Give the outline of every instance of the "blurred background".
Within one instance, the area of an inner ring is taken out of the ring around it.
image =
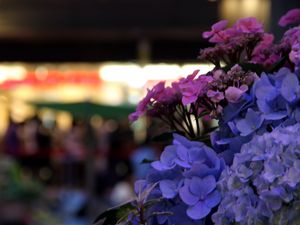
[[[240,17],[253,16],[264,22],[266,30],[279,35],[284,31],[276,25],[278,20],[287,10],[300,6],[298,0],[160,0],[26,0],[0,0],[0,225],[79,225],[91,224],[92,220],[104,209],[128,200],[133,196],[132,187],[134,179],[143,177],[148,168],[148,164],[140,164],[143,159],[153,160],[158,157],[163,145],[150,142],[151,137],[160,132],[156,127],[149,126],[149,121],[141,120],[131,125],[127,119],[128,114],[134,111],[135,106],[145,93],[147,89],[161,79],[171,81],[189,74],[198,68],[204,73],[211,69],[211,65],[197,60],[199,49],[209,46],[201,37],[202,32],[210,29],[211,25],[221,19],[227,19],[232,23]]]

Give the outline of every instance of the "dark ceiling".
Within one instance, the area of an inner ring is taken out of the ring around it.
[[[150,59],[156,61],[192,60],[196,58],[200,47],[204,47],[206,43],[201,39],[201,33],[210,27],[212,23],[218,20],[218,4],[222,0],[100,0],[0,0],[0,61],[27,61],[31,62],[42,61],[97,61],[120,60],[138,60],[145,49],[150,49]],[[299,5],[300,0],[272,0],[272,10],[281,15],[283,10]]]
[[[156,60],[183,60],[196,58],[199,49],[203,44],[201,40],[201,33],[210,26],[211,22],[218,20],[217,9],[217,3],[203,0],[81,0],[0,0],[0,61],[91,61],[114,60],[137,60],[139,53],[138,47],[141,40],[146,41],[151,47],[151,59]]]

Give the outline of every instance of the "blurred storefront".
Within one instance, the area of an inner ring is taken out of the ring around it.
[[[64,110],[56,106],[56,110],[51,109],[51,105],[42,107],[34,103],[71,103],[88,102],[101,105],[114,106],[125,106],[132,107],[132,110],[147,89],[160,80],[172,81],[182,76],[192,73],[194,69],[199,69],[204,73],[210,69],[210,65],[185,64],[181,65],[177,64],[148,64],[143,66],[133,63],[115,63],[111,62],[102,64],[88,63],[36,64],[26,64],[18,63],[4,64],[0,65],[0,99],[1,103],[0,114],[0,134],[3,134],[7,126],[9,113],[14,121],[21,122],[37,113],[45,119],[55,115],[59,126],[63,128],[69,128],[72,113],[68,110]],[[97,114],[101,116],[101,109],[92,113]],[[123,111],[120,111],[120,116],[126,117],[128,115],[121,115]]]

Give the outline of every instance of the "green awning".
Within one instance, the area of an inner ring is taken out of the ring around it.
[[[74,117],[85,118],[89,118],[94,115],[98,115],[104,118],[113,119],[117,119],[126,118],[130,113],[134,112],[135,108],[135,106],[131,105],[120,105],[116,106],[106,105],[89,102],[64,103],[52,102],[30,102],[38,108],[49,108],[49,109],[65,111],[70,112]]]

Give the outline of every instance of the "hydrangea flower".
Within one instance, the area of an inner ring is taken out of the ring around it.
[[[231,87],[233,86],[228,87],[225,91],[225,97],[229,103],[235,103],[239,102],[239,101],[242,96],[248,89],[249,88],[245,85],[240,85],[242,86],[238,88],[236,87]]]
[[[143,115],[160,119],[168,125],[171,131],[176,131],[186,136],[174,135],[173,143],[165,148],[159,159],[151,164],[152,168],[145,179],[136,183],[137,198],[133,203],[133,208],[126,221],[132,224],[145,224],[172,225],[176,224],[193,225],[205,225],[205,221],[214,213],[213,218],[216,225],[257,225],[268,224],[277,225],[300,224],[299,208],[300,200],[300,115],[300,9],[295,9],[290,11],[280,19],[279,24],[283,26],[297,24],[285,32],[279,43],[274,43],[274,36],[264,32],[262,23],[251,17],[240,19],[231,27],[227,27],[228,23],[225,19],[211,26],[211,30],[203,33],[203,37],[215,45],[200,51],[199,59],[213,63],[216,67],[206,74],[200,75],[198,70],[186,77],[174,82],[169,86],[165,86],[165,82],[160,82],[147,92],[146,96],[138,105],[135,113],[131,114],[130,119],[135,120]],[[194,140],[201,137],[199,120],[206,117],[219,119],[219,128],[211,134],[211,148],[203,143]]]
[[[299,8],[297,9],[293,9],[287,12],[285,15],[281,17],[278,24],[283,27],[294,23],[300,22],[300,10]]]
[[[193,74],[189,76],[185,79],[181,79],[179,82],[179,87],[183,96],[182,99],[182,103],[185,105],[190,104],[196,102],[199,97],[206,93],[208,88],[208,84],[213,81],[213,78],[209,76],[200,76],[196,78],[195,78],[199,71],[197,69]]]
[[[285,126],[294,124],[300,120],[300,109],[298,104],[300,100],[300,86],[298,77],[287,68],[283,68],[273,74],[262,74],[260,78],[256,80],[251,89],[250,94],[246,94],[247,98],[241,99],[240,103],[232,103],[225,107],[223,116],[219,123],[220,123],[219,131],[216,131],[216,133],[211,140],[214,146],[224,152],[222,155],[227,159],[227,163],[230,163],[234,153],[238,152],[242,145],[250,140],[256,134],[262,134],[278,126]],[[230,155],[223,155],[227,152]]]
[[[156,198],[163,197],[164,202],[154,206],[151,210],[154,211],[170,212],[172,215],[159,215],[155,217],[157,224],[174,224],[175,212],[178,209],[184,210],[184,214],[186,219],[182,221],[189,221],[193,224],[202,224],[203,220],[220,201],[221,195],[217,189],[216,185],[221,173],[225,166],[224,160],[219,157],[214,150],[202,143],[197,141],[191,141],[180,135],[174,134],[174,140],[172,145],[167,146],[161,155],[160,160],[151,163],[153,169],[148,175],[145,182],[143,181],[138,183],[137,187],[146,186],[157,183],[157,185],[152,191],[151,198]]]
[[[262,33],[264,32],[262,23],[259,22],[256,18],[252,17],[247,17],[249,18],[242,18],[237,21],[234,26],[234,27],[238,32],[245,33]]]
[[[300,75],[300,42],[296,42],[292,47],[292,49],[290,53],[289,52],[289,57],[290,61],[294,63],[295,65],[295,72],[299,77]]]
[[[228,23],[228,21],[226,20],[222,20],[216,23],[211,27],[211,31],[204,32],[202,36],[204,37],[202,38],[210,38],[209,41],[213,43],[215,43],[224,42],[228,37],[228,35],[224,32],[222,32],[226,27]]]
[[[300,187],[300,141],[299,136],[300,128],[300,124],[286,127],[279,127],[270,133],[265,133],[261,136],[257,135],[248,143],[243,146],[240,153],[235,154],[233,163],[231,167],[226,169],[222,174],[219,183],[219,187],[222,193],[222,199],[217,212],[213,215],[213,219],[216,225],[237,224],[249,224],[253,225],[264,224],[279,224],[279,220],[286,219],[287,223],[283,224],[293,224],[294,220],[294,214],[298,211],[295,207],[300,199],[297,191]]]
[[[185,179],[184,186],[180,189],[179,194],[180,192],[180,197],[184,203],[185,203],[189,206],[187,210],[187,215],[191,218],[196,220],[205,218],[211,211],[211,209],[217,205],[221,201],[221,196],[219,192],[216,188],[216,178],[211,175],[202,178],[195,176],[190,179]]]

